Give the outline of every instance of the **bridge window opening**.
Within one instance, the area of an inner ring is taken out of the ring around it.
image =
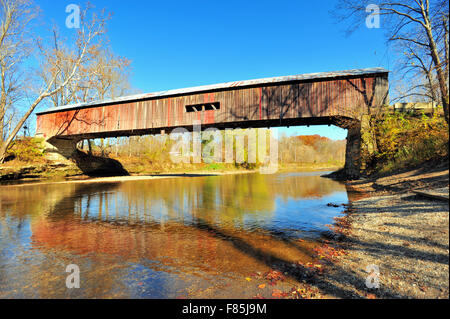
[[[220,102],[213,102],[211,103],[207,103],[192,105],[186,105],[185,108],[186,112],[197,112],[204,111],[219,110],[220,108]]]

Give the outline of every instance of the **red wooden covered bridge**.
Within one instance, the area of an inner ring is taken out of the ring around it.
[[[180,126],[192,131],[193,123],[200,122],[203,128],[216,127],[220,129],[233,127],[248,128],[324,124],[333,124],[349,129],[349,137],[347,141],[347,155],[359,153],[359,132],[358,125],[363,115],[370,114],[372,109],[388,103],[388,71],[382,68],[370,68],[353,70],[295,75],[233,82],[128,96],[108,100],[83,103],[51,108],[37,114],[37,135],[43,136],[47,141],[57,147],[65,156],[70,157],[70,150],[79,141],[85,139],[152,134],[167,132]],[[351,170],[354,165],[347,161],[346,166]]]

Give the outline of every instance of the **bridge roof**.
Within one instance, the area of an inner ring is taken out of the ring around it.
[[[274,77],[257,79],[240,81],[228,82],[210,85],[206,85],[187,88],[169,90],[150,93],[139,94],[124,96],[112,99],[100,100],[67,105],[63,106],[52,107],[40,112],[36,112],[37,115],[69,110],[96,106],[101,105],[121,103],[155,98],[206,92],[216,91],[226,89],[242,88],[243,87],[256,86],[271,85],[279,83],[297,81],[309,81],[333,78],[350,77],[374,74],[388,73],[389,71],[383,68],[376,67],[374,68],[356,69],[340,71],[313,73],[285,76]]]

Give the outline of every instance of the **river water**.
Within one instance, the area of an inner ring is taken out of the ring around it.
[[[335,181],[319,176],[325,172],[254,174],[185,177],[109,183],[68,183],[0,186],[0,298],[250,298],[263,291],[257,287],[260,283],[250,277],[252,273],[264,273],[282,263],[308,262],[314,260],[311,250],[336,216],[341,216],[344,208],[327,206],[329,202],[340,204],[349,202],[345,186]],[[67,289],[66,280],[71,273],[66,272],[66,266],[74,264],[80,269],[80,288]],[[295,278],[288,278],[284,285],[295,285]]]

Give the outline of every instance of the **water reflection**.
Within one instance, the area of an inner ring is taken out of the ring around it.
[[[298,260],[311,260],[310,248],[314,245],[314,240],[343,208],[326,207],[327,202],[346,203],[347,199],[345,187],[337,182],[319,177],[317,173],[282,173],[274,175],[244,174],[240,175],[195,177],[97,184],[56,184],[0,187],[0,297],[132,297],[173,298],[181,295],[188,296],[226,297],[223,287],[230,287],[234,297],[249,297],[238,284],[244,276],[255,271],[265,271],[278,262],[294,262]],[[69,290],[65,288],[65,266],[73,262],[81,267],[83,280],[81,289]],[[297,240],[304,237],[313,239],[303,242]]]

